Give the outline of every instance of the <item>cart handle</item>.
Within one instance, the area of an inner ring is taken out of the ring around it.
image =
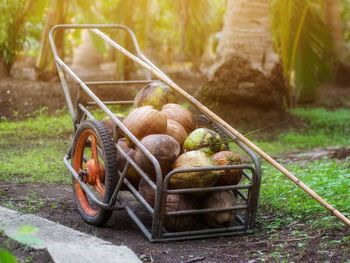
[[[52,48],[54,56],[59,58],[53,35],[57,30],[78,29],[117,29],[126,31],[130,36],[132,40],[136,53],[138,57],[141,57],[142,53],[136,37],[132,30],[126,26],[118,24],[58,24],[60,25],[56,25],[50,30],[49,34],[49,38]]]
[[[123,25],[117,24],[58,24],[51,29],[49,33],[49,39],[57,69],[61,68],[58,62],[59,60],[64,61],[60,57],[57,50],[54,37],[54,33],[58,30],[81,29],[88,29],[92,30],[101,29],[117,29],[126,31],[130,36],[132,40],[135,50],[137,58],[144,59],[139,45],[137,39],[135,35],[131,29]],[[76,115],[73,104],[70,94],[69,89],[62,72],[58,69],[59,76],[70,113],[74,122]],[[145,69],[143,69],[147,80],[151,80],[151,75],[149,71]]]

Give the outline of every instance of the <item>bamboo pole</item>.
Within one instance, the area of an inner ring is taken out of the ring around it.
[[[152,63],[144,56],[142,54],[141,59],[137,57],[128,51],[112,40],[106,35],[99,30],[95,29],[90,30],[95,33],[105,40],[109,44],[113,46],[140,65],[142,66],[151,72],[156,76],[165,82],[181,95],[185,98],[191,102],[191,104],[197,108],[203,113],[209,117],[213,121],[218,123],[235,136],[241,141],[247,145],[274,167],[282,173],[289,179],[303,190],[328,210],[345,224],[350,227],[350,220],[341,213],[309,187],[284,167],[263,151],[257,146],[236,130],[192,96],[183,90],[168,77],[158,68]]]

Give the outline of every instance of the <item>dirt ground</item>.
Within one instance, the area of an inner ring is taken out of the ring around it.
[[[32,115],[44,108],[50,113],[54,113],[67,105],[61,85],[56,78],[50,82],[38,81],[23,77],[16,76],[16,78],[0,79],[0,118],[15,119],[21,119]],[[350,107],[350,84],[341,86],[327,85],[321,87],[319,96],[315,101],[304,103],[300,106],[323,107],[329,108]],[[194,95],[199,88],[207,81],[205,76],[188,72],[179,72],[168,74],[176,83],[190,94]],[[101,99],[110,100],[125,100],[132,99],[136,93],[137,87],[131,87],[127,88],[124,86],[115,87],[107,86],[100,86],[92,89]],[[266,112],[262,115],[258,112],[260,118],[255,118],[253,127],[260,127],[268,124],[281,122],[289,118],[288,114],[284,114],[273,112],[267,115]],[[244,114],[239,117],[234,119],[236,124],[238,120],[243,123],[251,123],[251,118],[254,114],[247,114],[250,108],[246,108]],[[83,80],[103,80],[114,79],[113,76],[107,75],[105,76],[97,74],[95,75],[87,75]],[[77,86],[68,79],[74,104],[76,102]],[[235,115],[230,106],[228,109],[222,108],[221,111],[228,111]],[[140,78],[139,75],[134,78]],[[244,115],[249,115],[249,118]]]
[[[350,248],[340,241],[345,235],[350,235],[349,229],[344,227],[343,231],[337,231],[311,230],[308,226],[307,222],[284,225],[275,229],[267,228],[265,223],[273,220],[274,215],[260,211],[258,215],[258,224],[254,234],[248,235],[190,241],[162,243],[150,243],[143,235],[124,211],[116,211],[105,227],[94,227],[87,224],[81,219],[74,202],[70,185],[53,185],[0,183],[1,199],[1,204],[15,208],[26,213],[34,213],[51,220],[109,241],[117,245],[125,245],[132,249],[144,262],[247,262],[278,261],[286,260],[300,262],[341,262],[350,257]]]
[[[31,116],[43,109],[47,110],[49,114],[60,110],[66,106],[66,100],[60,83],[56,81],[49,82],[32,80],[24,78],[7,78],[5,79],[0,79],[0,118],[13,119],[22,119],[26,117]],[[114,100],[132,100],[138,90],[144,86],[98,86],[91,88],[100,99],[109,101]],[[188,75],[180,73],[174,73],[171,77],[175,79],[178,84],[188,92],[191,94],[206,80],[201,76],[195,75],[190,78]],[[75,84],[67,78],[73,102],[75,105],[77,97],[77,85]],[[83,79],[92,81],[97,80],[105,80],[114,79],[110,76],[103,77],[99,78],[89,76]]]

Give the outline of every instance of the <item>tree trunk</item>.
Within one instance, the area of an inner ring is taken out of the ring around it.
[[[11,65],[9,65],[4,62],[2,58],[0,58],[0,79],[2,78],[6,78],[10,76],[10,71]]]
[[[343,86],[349,86],[350,80],[350,72],[349,51],[346,46],[345,42],[344,37],[343,25],[341,17],[341,4],[339,0],[325,0],[326,21],[329,27],[331,34],[332,42],[334,45],[334,58],[335,66],[334,64],[335,72],[335,76],[337,84]]]
[[[209,74],[209,80],[205,85],[201,87],[197,94],[200,100],[210,107],[228,121],[234,121],[241,118],[242,112],[249,119],[251,114],[271,111],[274,112],[283,112],[284,80],[279,60],[277,55],[274,50],[270,29],[269,12],[269,0],[228,0],[223,29],[221,38],[218,46],[216,61],[212,67]]]
[[[332,40],[334,44],[334,52],[337,60],[340,61],[344,61],[346,57],[346,46],[343,35],[343,26],[341,18],[341,6],[339,0],[326,0],[325,3],[326,7],[325,8],[326,21],[330,29]]]
[[[56,75],[55,66],[53,61],[53,57],[48,37],[48,34],[52,27],[57,24],[64,24],[66,9],[68,8],[68,4],[65,4],[65,1],[57,0],[50,0],[48,4],[48,10],[46,15],[46,19],[41,41],[40,50],[36,65],[37,71],[37,77],[40,79],[48,79],[55,75]],[[58,53],[61,58],[64,58],[64,30],[60,30],[55,33],[54,37]]]

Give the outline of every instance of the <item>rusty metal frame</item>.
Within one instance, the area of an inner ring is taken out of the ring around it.
[[[249,233],[254,229],[261,178],[261,169],[259,160],[253,150],[226,129],[219,124],[210,120],[210,116],[206,116],[208,122],[244,151],[251,160],[251,164],[235,165],[220,167],[206,167],[186,169],[175,169],[163,177],[158,161],[122,123],[106,105],[122,105],[131,104],[133,101],[101,101],[88,86],[99,85],[142,85],[152,82],[151,74],[156,75],[158,79],[170,85],[175,83],[142,54],[134,34],[130,29],[122,25],[65,24],[54,26],[49,34],[49,38],[58,72],[68,107],[74,125],[80,123],[86,119],[95,119],[89,108],[97,107],[103,110],[113,121],[145,155],[151,162],[154,167],[156,178],[155,182],[127,155],[119,145],[115,144],[117,152],[127,160],[126,165],[122,170],[118,169],[119,180],[109,204],[99,200],[81,179],[70,163],[71,155],[70,149],[62,160],[71,174],[79,183],[83,189],[96,205],[104,209],[114,210],[125,209],[127,213],[149,240],[153,242],[215,237]],[[63,60],[59,57],[54,40],[54,33],[58,30],[66,30],[69,29],[88,29],[100,37],[113,47],[142,67],[145,73],[145,80],[117,81],[99,81],[85,82],[81,80]],[[175,193],[206,192],[229,189],[238,195],[242,203],[229,208],[221,209],[198,209],[187,211],[165,212],[167,194]],[[244,176],[249,183],[229,186],[168,190],[168,183],[171,176],[178,173],[234,169],[243,169]],[[236,215],[237,226],[210,229],[206,228],[180,232],[167,232],[163,226],[165,216],[178,216],[186,214],[200,214],[218,211],[228,211],[231,210],[244,211],[244,216]],[[154,189],[156,194],[154,208],[150,206],[126,177],[126,172],[131,164],[144,180]],[[149,229],[133,209],[117,196],[123,183],[150,215],[153,223]],[[114,29],[127,31],[132,40],[136,54],[132,54],[106,35],[100,29]],[[84,102],[78,102],[75,110],[65,76],[70,76],[80,88],[92,101]],[[247,190],[247,194],[242,193],[243,189]],[[77,111],[82,113],[79,117]]]

